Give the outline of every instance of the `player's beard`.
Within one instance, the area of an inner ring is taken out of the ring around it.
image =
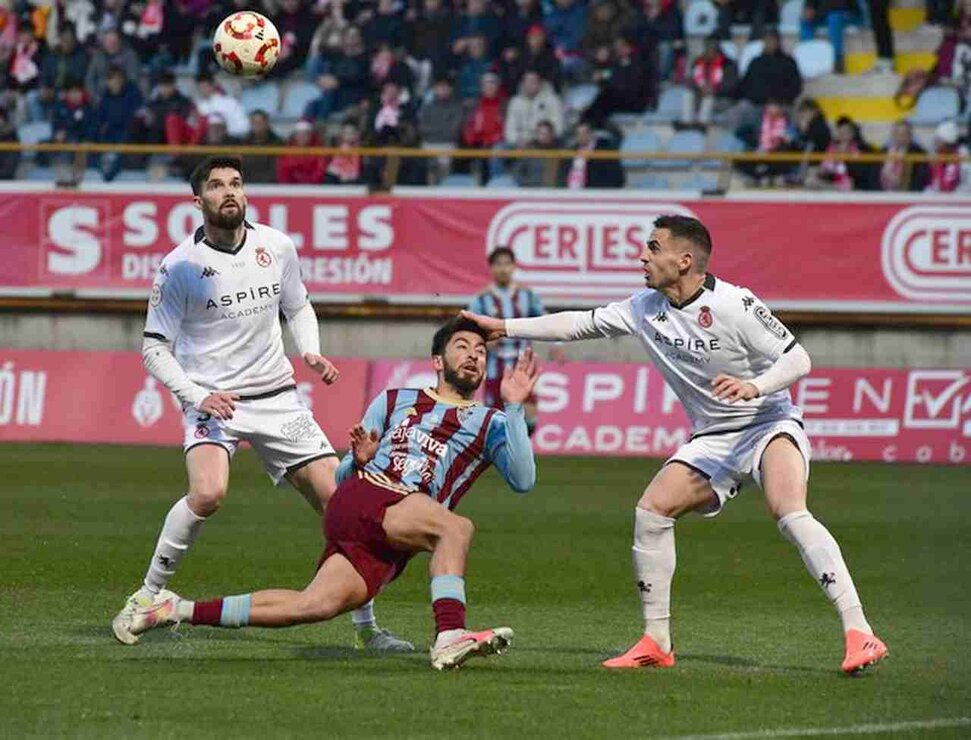
[[[237,208],[233,211],[228,212],[223,210],[222,205],[218,208],[214,210],[205,205],[203,210],[206,223],[212,227],[229,231],[235,231],[243,222],[245,218],[245,205],[237,204]]]
[[[444,380],[461,394],[465,397],[471,397],[482,383],[483,376],[481,375],[473,379],[460,374],[461,368],[452,367],[446,364],[443,373]]]

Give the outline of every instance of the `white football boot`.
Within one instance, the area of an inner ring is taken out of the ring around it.
[[[123,608],[113,619],[111,624],[113,633],[118,641],[127,645],[133,645],[137,643],[139,638],[137,633],[132,632],[132,622],[136,609],[150,607],[160,602],[176,596],[173,592],[163,588],[158,594],[153,594],[144,587],[142,587],[128,597]]]

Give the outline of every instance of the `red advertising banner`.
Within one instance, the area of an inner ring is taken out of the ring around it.
[[[812,441],[816,460],[864,460],[967,464],[971,459],[971,373],[963,370],[829,369],[816,369],[792,388],[793,400],[804,409],[806,429]],[[537,386],[539,422],[533,440],[538,455],[576,455],[661,457],[669,455],[692,434],[680,403],[653,367],[634,363],[570,363],[546,366]],[[389,386],[421,387],[435,382],[428,360],[384,360],[371,363],[369,398]]]
[[[291,234],[298,248],[305,280],[315,300],[352,300],[370,296],[399,301],[427,301],[462,304],[488,280],[484,257],[498,245],[512,246],[518,256],[520,281],[533,286],[553,305],[587,305],[624,297],[642,286],[637,259],[654,219],[665,212],[695,215],[708,225],[714,237],[713,272],[730,281],[747,286],[777,309],[971,312],[971,200],[952,199],[919,201],[892,196],[854,196],[852,203],[830,197],[786,194],[785,200],[770,197],[709,199],[676,192],[668,199],[628,193],[586,195],[537,191],[488,194],[406,190],[396,195],[372,196],[308,187],[252,186],[248,216]],[[80,294],[146,296],[159,260],[199,225],[201,217],[182,188],[161,187],[142,191],[105,185],[69,192],[21,186],[0,188],[0,214],[6,225],[0,262],[0,292],[22,293],[74,290]]]
[[[143,369],[140,352],[114,352],[8,350],[0,349],[0,441],[50,441],[168,445],[182,444],[182,411],[174,396]],[[326,387],[301,364],[294,362],[298,389],[326,433],[337,446],[344,446],[348,429],[359,420],[365,400],[368,361],[360,359],[334,358],[341,375],[337,385]]]

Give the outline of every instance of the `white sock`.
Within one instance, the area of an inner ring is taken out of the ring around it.
[[[838,611],[845,631],[855,629],[870,635],[872,630],[865,618],[860,600],[838,544],[829,531],[805,509],[782,517],[778,522],[779,532],[797,547],[808,570]]]
[[[195,514],[189,506],[186,496],[175,503],[166,516],[144,582],[144,587],[154,594],[164,588],[175,572],[182,558],[194,542],[205,519]]]
[[[376,624],[373,607],[373,599],[352,612],[352,622],[356,630],[360,630],[370,628],[374,628]]]
[[[670,626],[670,590],[676,563],[676,554],[674,534],[675,519],[659,515],[636,506],[635,513],[633,556],[634,569],[637,586],[640,595],[645,623],[645,634],[651,637],[663,652],[671,652]]]

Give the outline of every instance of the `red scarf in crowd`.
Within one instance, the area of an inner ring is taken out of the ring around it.
[[[823,162],[820,169],[823,172],[830,175],[837,189],[845,191],[853,190],[854,184],[847,167],[846,162],[841,158],[848,154],[859,154],[859,149],[855,143],[851,144],[846,151],[839,151],[836,144],[832,143],[827,149],[828,156]]]
[[[710,87],[717,88],[721,83],[724,76],[724,68],[725,56],[719,53],[714,59],[708,60],[704,57],[699,57],[695,62],[692,69],[692,78],[696,86],[701,87]]]
[[[927,190],[935,192],[954,192],[960,182],[960,163],[935,160],[930,165],[930,182]],[[938,154],[953,154],[958,153],[958,147],[939,147]]]
[[[785,142],[787,138],[788,121],[784,114],[775,115],[763,114],[761,124],[759,139],[759,150],[765,152],[770,152],[775,150]]]

